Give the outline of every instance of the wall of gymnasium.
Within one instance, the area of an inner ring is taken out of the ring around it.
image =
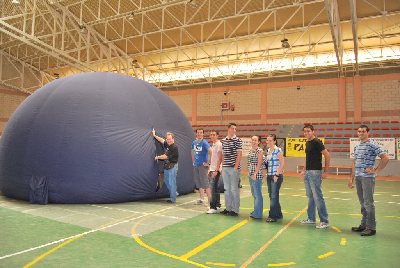
[[[244,85],[170,91],[166,92],[182,110],[192,125],[208,125],[225,124],[231,121],[244,124],[254,123],[259,124],[267,123],[292,124],[301,124],[305,122],[351,122],[385,120],[400,120],[400,73],[391,74],[322,79],[282,82],[275,82]],[[233,110],[221,112],[221,102],[227,102],[235,106]]]
[[[1,135],[4,129],[7,122],[13,113],[21,103],[25,100],[28,95],[28,94],[21,92],[13,90],[3,89],[0,88],[0,135]]]
[[[348,78],[305,80],[293,82],[273,82],[256,84],[170,91],[166,92],[178,105],[193,125],[206,124],[212,125],[219,124],[225,124],[232,121],[244,124],[257,123],[301,124],[305,122],[343,122],[385,120],[400,120],[400,73],[390,74],[363,76]],[[0,88],[0,136],[5,126],[7,121],[18,106],[28,95],[19,91]],[[234,110],[221,112],[221,106],[222,101],[234,104]],[[230,92],[226,96],[223,92]]]

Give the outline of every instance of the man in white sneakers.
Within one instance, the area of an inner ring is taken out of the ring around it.
[[[317,208],[320,220],[320,224],[315,227],[321,229],[325,229],[329,227],[328,214],[322,191],[322,179],[326,178],[327,173],[330,163],[330,157],[329,153],[322,142],[315,135],[313,126],[307,123],[303,128],[304,135],[307,140],[306,145],[306,159],[305,170],[301,172],[301,177],[304,181],[308,203],[308,207],[307,212],[308,218],[300,222],[303,224],[316,224],[316,208]],[[324,155],[325,161],[325,165],[322,169],[322,155]]]
[[[212,144],[211,150],[212,154],[208,175],[211,190],[211,194],[210,209],[206,212],[209,214],[213,214],[218,212],[218,208],[220,205],[220,193],[218,188],[218,184],[221,172],[223,154],[222,153],[222,144],[218,138],[218,132],[212,129],[210,133],[210,137]]]

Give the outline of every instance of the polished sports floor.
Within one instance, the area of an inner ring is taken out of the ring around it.
[[[174,205],[166,203],[165,199],[137,202],[114,204],[84,205],[68,205],[52,204],[44,206],[10,199],[0,195],[0,267],[185,267],[369,267],[400,267],[400,181],[377,181],[375,194],[377,221],[377,236],[362,237],[357,233],[351,233],[350,228],[360,223],[360,209],[355,191],[347,188],[347,181],[342,179],[328,179],[323,182],[323,189],[330,218],[330,228],[325,230],[316,229],[314,225],[302,225],[298,221],[305,218],[307,202],[303,182],[295,177],[285,177],[281,192],[281,204],[284,214],[284,220],[276,223],[267,223],[263,220],[251,220],[248,216],[252,210],[253,202],[247,180],[243,177],[243,186],[241,194],[241,209],[239,217],[205,214],[206,206],[194,204],[198,197],[196,193],[178,197],[178,203]],[[264,219],[268,212],[269,202],[266,188],[264,186]]]

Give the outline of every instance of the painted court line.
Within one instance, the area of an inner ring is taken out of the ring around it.
[[[84,235],[80,235],[66,241],[65,241],[59,245],[50,250],[45,253],[41,255],[37,258],[27,264],[22,267],[25,268],[29,268],[31,267],[55,251],[68,244],[82,237]]]
[[[61,243],[65,241],[86,235],[109,228],[116,226],[120,224],[126,223],[136,219],[142,218],[150,215],[141,215],[137,217],[132,217],[126,220],[121,221],[113,224],[107,225],[103,227],[94,229],[78,234],[68,237],[64,238],[44,244],[24,250],[10,254],[2,256],[0,256],[0,260],[15,256],[42,248],[50,246],[56,244]],[[175,206],[171,206],[171,207],[164,208],[160,210],[156,211],[150,214],[155,214],[166,210],[175,208],[176,206]],[[190,201],[190,202],[183,203],[178,205],[177,206],[188,204],[194,201]]]
[[[307,207],[302,210],[288,223],[283,227],[263,246],[254,254],[247,260],[241,265],[241,268],[245,268],[246,267],[254,261],[261,253],[267,249],[270,245],[274,241],[291,225],[303,214],[304,214],[307,209]]]
[[[215,266],[228,267],[234,267],[237,265],[233,264],[222,263],[210,262],[206,262],[206,264]]]
[[[186,259],[188,259],[193,256],[197,254],[206,248],[210,246],[220,240],[234,231],[248,223],[249,221],[250,220],[246,219],[231,227],[214,237],[203,243],[197,247],[186,253],[181,256],[181,258]]]
[[[268,264],[268,267],[281,267],[294,265],[297,263],[293,262],[288,262],[286,263],[280,263],[272,264]]]
[[[318,259],[322,259],[326,258],[335,254],[337,252],[331,251],[330,251],[326,253],[318,256]]]
[[[144,248],[148,249],[148,250],[160,255],[170,258],[174,259],[187,263],[200,267],[204,268],[208,268],[208,266],[185,259],[179,256],[162,251],[155,248],[147,244],[141,239],[139,234],[136,232],[136,228],[145,220],[144,216],[142,219],[132,226],[131,233],[133,238],[138,244]]]

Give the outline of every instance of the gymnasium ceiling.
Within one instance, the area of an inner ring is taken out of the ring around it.
[[[161,88],[178,88],[242,80],[249,81],[283,76],[290,77],[302,74],[335,73],[339,76],[349,74],[356,75],[364,70],[397,68],[400,64],[400,0],[395,0],[0,0],[0,84],[6,87],[31,92],[54,79],[81,72],[102,71],[125,73],[148,81]]]

